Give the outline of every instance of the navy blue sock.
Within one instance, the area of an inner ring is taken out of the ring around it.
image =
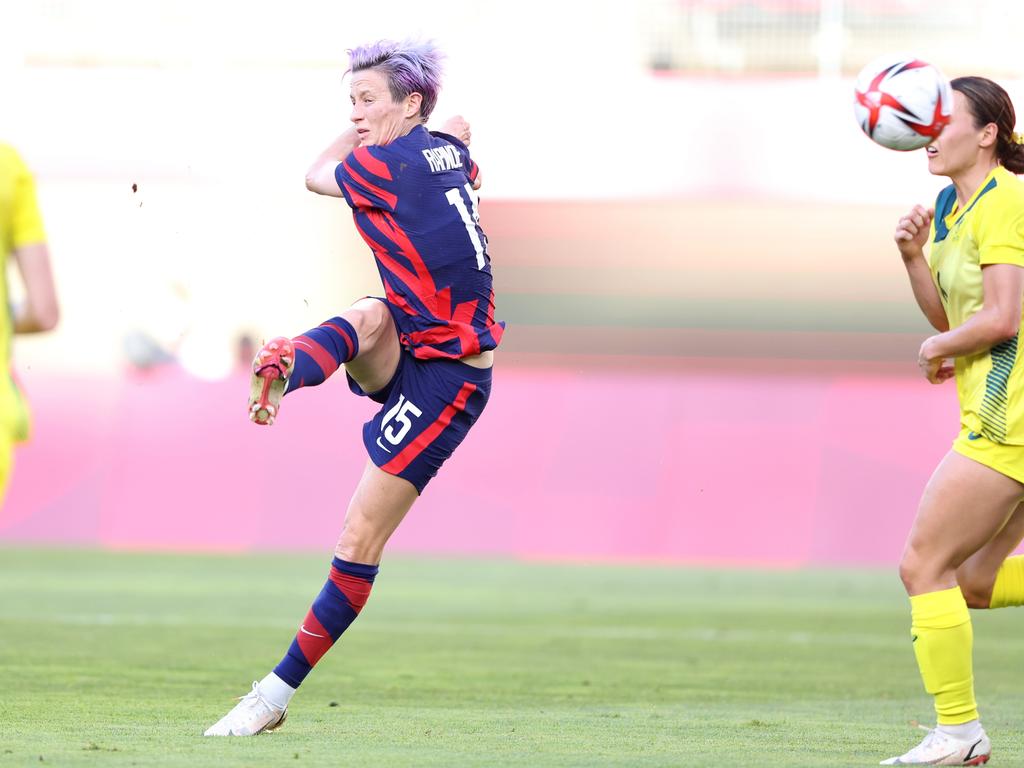
[[[274,669],[274,673],[293,688],[299,687],[306,676],[357,616],[368,599],[374,580],[378,572],[378,566],[351,563],[334,557],[327,583],[312,605],[286,655]]]
[[[286,393],[302,387],[319,385],[334,373],[340,366],[356,357],[359,351],[358,337],[354,328],[348,321],[341,317],[335,317],[293,339],[295,351],[295,363],[293,372],[288,381]]]

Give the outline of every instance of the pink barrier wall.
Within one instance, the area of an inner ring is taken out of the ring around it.
[[[598,558],[790,565],[809,563],[895,563],[922,487],[957,430],[954,386],[930,387],[906,364],[679,360],[575,361],[565,364],[526,358],[498,368],[491,402],[477,427],[431,485],[393,539],[391,550],[591,559]],[[350,395],[341,377],[287,399],[281,420],[270,430],[245,421],[246,377],[215,383],[200,382],[173,368],[150,375],[116,380],[26,379],[36,413],[35,440],[18,451],[14,480],[0,518],[0,541],[65,543],[116,547],[239,550],[254,548],[332,549],[347,501],[365,460],[358,432],[374,404]]]

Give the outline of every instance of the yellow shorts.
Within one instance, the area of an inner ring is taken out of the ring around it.
[[[953,443],[953,450],[1019,482],[1024,484],[1024,446],[1007,445],[996,443],[964,427]]]

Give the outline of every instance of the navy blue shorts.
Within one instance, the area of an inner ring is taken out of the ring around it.
[[[363,441],[370,458],[380,469],[410,481],[420,493],[464,438],[483,410],[490,395],[492,371],[471,366],[457,360],[443,359],[419,360],[403,348],[396,372],[385,387],[373,393],[365,393],[352,378],[348,376],[349,386],[353,392],[382,404],[382,408],[363,428]]]

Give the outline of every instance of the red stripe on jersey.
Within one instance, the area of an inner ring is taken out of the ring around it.
[[[495,307],[494,298],[494,291],[492,287],[488,300],[486,319],[486,325],[490,326],[494,324],[494,311]]]
[[[397,202],[397,196],[376,185],[372,184],[358,174],[346,160],[343,164],[346,170],[355,182],[359,184],[382,200],[390,209],[394,210]]]
[[[352,153],[361,166],[374,175],[391,182],[393,178],[387,165],[382,161],[372,155],[366,147],[357,147]]]
[[[427,330],[409,334],[409,343],[414,346],[413,351],[414,356],[423,359],[435,357],[443,357],[453,359],[459,359],[473,353],[466,350],[465,329],[460,330],[450,325],[433,327]],[[456,351],[444,351],[439,348],[446,345],[458,340],[458,347]]]
[[[453,417],[459,412],[464,410],[469,397],[477,388],[476,384],[465,382],[453,402],[445,407],[440,416],[417,436],[414,441],[393,458],[380,468],[392,474],[397,474],[404,470],[425,448],[431,444],[450,423]]]
[[[415,358],[421,360],[437,360],[441,359],[448,360],[459,360],[464,356],[460,353],[449,353],[432,346],[419,346],[412,349],[412,353]]]
[[[342,592],[349,604],[357,614],[361,611],[367,601],[372,588],[372,583],[361,578],[344,573],[332,566],[329,577],[330,581]]]
[[[488,300],[488,307],[486,317],[486,322],[485,327],[490,333],[495,344],[496,345],[500,344],[501,339],[505,330],[503,326],[495,322],[494,315],[495,307],[493,287]]]
[[[500,344],[503,334],[505,330],[504,326],[497,324],[493,324],[487,327],[496,345]]]
[[[461,304],[457,307],[452,319],[455,321],[454,327],[462,343],[462,353],[467,356],[476,354],[481,350],[477,331],[473,326],[473,317],[477,309],[479,301],[472,301]]]
[[[385,290],[388,300],[402,311],[406,315],[415,317],[419,315],[415,308],[410,305],[402,295],[394,291],[390,284],[385,281]]]
[[[417,359],[458,359],[478,352],[480,348],[479,329],[463,326],[459,327],[449,324],[442,326],[436,326],[423,331],[409,333],[407,337],[409,344],[413,346],[412,353]],[[490,333],[496,345],[500,342],[504,329],[500,324],[491,324],[484,329]],[[463,349],[456,353],[447,352],[437,348],[458,338]],[[473,339],[471,343],[466,343],[466,337],[471,333]]]
[[[375,205],[367,198],[349,184],[344,182],[343,187],[348,193],[353,203],[358,207],[364,209],[374,209]]]
[[[391,253],[376,243],[365,231],[360,230],[364,240],[369,244],[379,262],[398,279],[422,302],[428,313],[435,317],[439,317],[435,283],[417,251],[403,231],[395,225],[394,221],[389,215],[378,210],[365,212],[367,216],[380,232],[390,239],[393,246],[414,265],[415,274],[410,271],[392,258]]]
[[[301,350],[310,356],[322,371],[325,377],[330,377],[333,373],[337,371],[338,364],[334,357],[316,341],[304,335],[296,338],[293,341],[297,349]]]
[[[354,344],[348,333],[339,326],[329,322],[324,322],[321,325],[334,331],[340,336],[345,343],[347,348],[346,357],[346,361],[351,360],[353,356],[354,348]]]
[[[363,238],[370,246],[378,260],[401,281],[414,290],[417,296],[421,296],[421,291],[417,289],[423,288],[419,275],[409,271],[406,267],[394,260],[388,250],[372,238],[366,231],[359,227],[357,220],[357,225]],[[380,210],[365,211],[366,216],[381,234],[390,239],[391,226],[386,220],[384,215]],[[393,239],[391,244],[397,246]]]
[[[418,344],[439,345],[453,340],[459,338],[459,334],[454,329],[451,324],[433,326],[424,330],[411,332],[410,336],[413,341]]]
[[[428,291],[416,295],[430,307],[437,291],[431,275],[422,258],[408,236],[389,213],[384,213],[382,218],[390,227],[389,235],[398,246],[401,252],[413,265],[414,269]]]
[[[443,319],[451,318],[451,287],[446,287],[437,293],[437,316]]]
[[[315,615],[311,608],[296,635],[296,640],[309,665],[313,667],[333,645],[334,640]]]
[[[470,166],[468,175],[471,182],[475,182],[479,174],[479,168],[477,164],[471,160],[470,162]]]

